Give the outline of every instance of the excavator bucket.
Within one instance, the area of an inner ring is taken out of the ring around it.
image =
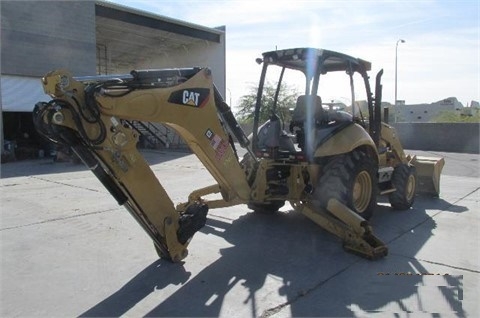
[[[417,174],[417,193],[427,195],[438,197],[440,192],[440,178],[442,170],[444,166],[445,162],[444,158],[432,157],[415,156],[411,162],[413,166],[415,166]]]

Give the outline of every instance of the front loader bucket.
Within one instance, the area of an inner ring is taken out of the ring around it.
[[[411,162],[413,166],[415,166],[417,174],[417,193],[427,195],[438,197],[440,192],[440,176],[445,163],[444,158],[432,157],[415,156]]]

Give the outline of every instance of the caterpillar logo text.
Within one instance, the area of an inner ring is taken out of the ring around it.
[[[201,108],[205,105],[209,98],[210,90],[206,88],[195,88],[187,90],[180,90],[173,92],[170,96],[168,102],[188,106]]]
[[[193,92],[186,90],[184,90],[183,93],[183,104],[189,105],[192,106],[197,106],[198,108],[198,104],[200,93]]]

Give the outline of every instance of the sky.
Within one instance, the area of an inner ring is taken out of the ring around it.
[[[408,1],[380,0],[332,0],[260,1],[247,0],[237,1],[207,0],[113,0],[112,2],[156,14],[208,27],[226,26],[226,64],[227,96],[235,107],[241,96],[247,94],[251,87],[257,85],[261,68],[255,61],[264,51],[297,47],[316,47],[340,52],[372,62],[371,81],[372,87],[376,72],[384,68],[383,83],[383,100],[393,103],[395,92],[395,60],[397,56],[397,96],[408,104],[429,103],[438,101],[448,97],[456,97],[466,107],[472,100],[480,101],[480,0]],[[397,43],[402,38],[404,43]]]

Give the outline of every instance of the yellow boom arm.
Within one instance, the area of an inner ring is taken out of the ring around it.
[[[250,190],[245,174],[239,163],[228,133],[217,108],[223,107],[213,84],[210,69],[189,69],[146,71],[139,71],[123,78],[104,79],[100,77],[77,80],[64,70],[48,73],[42,80],[45,92],[54,98],[51,102],[37,104],[34,114],[35,122],[40,131],[53,141],[70,147],[94,173],[121,205],[125,205],[154,241],[160,254],[177,262],[187,255],[186,248],[190,239],[196,231],[204,225],[208,208],[194,192],[186,203],[180,204],[176,207],[136,147],[139,135],[126,124],[127,120],[163,123],[179,133],[219,184],[198,190],[202,195],[220,192],[223,200],[216,206],[226,206],[248,201]]]

